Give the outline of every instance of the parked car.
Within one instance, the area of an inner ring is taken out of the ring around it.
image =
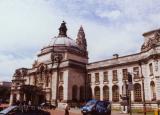
[[[49,103],[43,103],[39,105],[41,106],[39,107],[46,109],[55,109],[56,107],[56,106]]]
[[[101,101],[93,99],[93,100],[88,101],[85,106],[84,105],[81,109],[82,114],[85,115],[111,115],[111,103],[108,101]]]
[[[20,107],[18,106],[9,106],[9,107],[1,111],[0,110],[0,115],[49,115],[51,114],[42,110],[37,110],[39,109],[34,110],[22,111]]]

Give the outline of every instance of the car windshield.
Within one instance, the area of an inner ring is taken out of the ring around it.
[[[0,114],[6,114],[18,106],[11,106],[7,108],[1,111],[0,110]]]
[[[97,101],[98,100],[93,100],[89,101],[86,105],[86,106],[95,105]]]
[[[100,101],[96,104],[102,107],[107,107],[107,103],[103,102],[104,101]]]

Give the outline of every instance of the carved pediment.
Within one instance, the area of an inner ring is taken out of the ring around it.
[[[141,48],[141,51],[146,51],[150,49],[155,47],[158,42],[160,42],[160,32],[158,31],[154,33],[154,37],[152,38],[148,38],[150,39],[146,42],[148,43],[144,43]]]
[[[39,64],[39,65],[37,69],[37,72],[42,73],[47,71],[47,65],[43,63]]]
[[[25,68],[20,68],[22,69],[17,69],[14,74],[14,77],[23,77],[27,75],[27,69]]]

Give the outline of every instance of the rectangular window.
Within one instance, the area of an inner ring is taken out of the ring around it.
[[[63,72],[60,72],[60,76],[59,81],[62,82],[63,82]]]
[[[134,79],[139,79],[140,78],[139,73],[139,67],[133,67]]]
[[[117,70],[113,70],[112,72],[113,76],[113,81],[118,81],[117,74]]]
[[[108,82],[108,72],[106,71],[107,72],[103,72],[103,78],[104,76],[103,80],[104,82]]]
[[[122,70],[123,74],[123,80],[127,80],[128,78],[128,70],[126,69],[124,69]]]
[[[99,82],[99,73],[95,73],[95,81],[96,83]]]
[[[154,75],[153,74],[153,67],[152,63],[149,64],[150,76]]]
[[[91,83],[91,74],[88,74],[87,82],[90,83]]]

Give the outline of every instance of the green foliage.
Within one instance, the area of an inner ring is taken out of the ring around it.
[[[9,88],[11,87],[1,86],[0,87],[0,99],[2,99],[2,101],[7,102],[8,99],[9,101],[11,89]]]

